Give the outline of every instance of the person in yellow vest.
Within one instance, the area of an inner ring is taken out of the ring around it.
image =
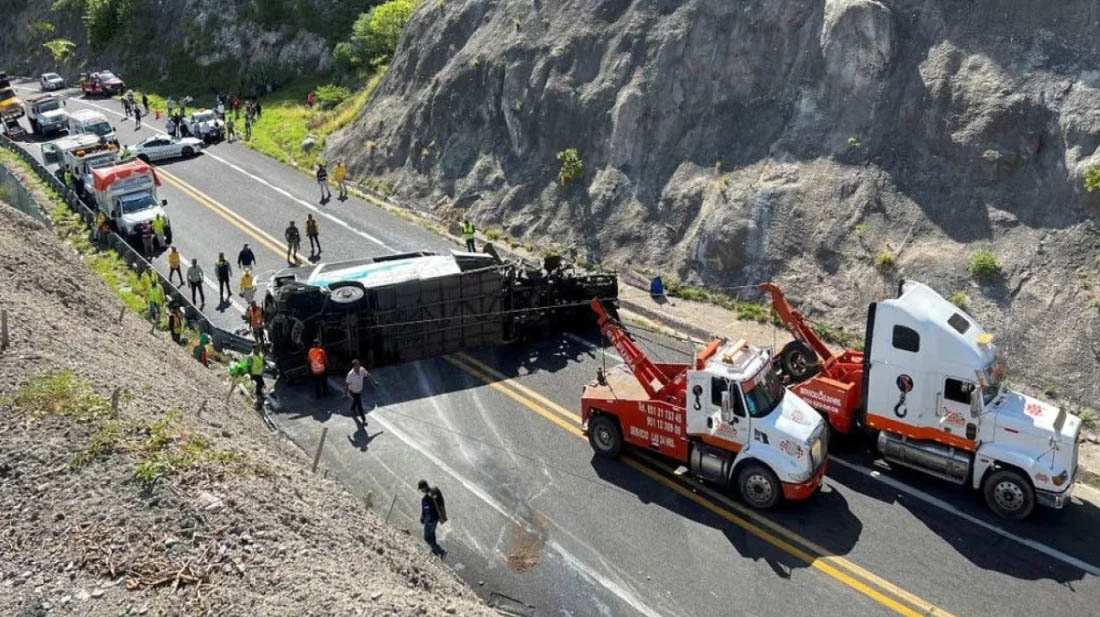
[[[158,213],[155,217],[152,223],[152,229],[158,244],[162,249],[166,247],[165,226],[165,219]]]
[[[462,234],[465,241],[467,250],[470,252],[475,252],[475,226],[467,219],[465,219],[462,224]]]
[[[160,323],[161,309],[165,301],[165,293],[158,280],[154,280],[148,285],[147,300],[149,315],[155,325]]]
[[[255,395],[258,406],[262,404],[264,387],[263,373],[264,367],[264,356],[261,345],[258,344],[253,347],[252,353],[247,357],[250,376],[255,385]]]
[[[107,220],[105,214],[98,209],[95,216],[95,220],[93,232],[93,241],[100,244],[106,239],[105,229]]]
[[[182,287],[184,280],[181,270],[181,257],[177,249],[173,245],[168,255],[168,261],[170,269],[169,280],[170,284],[172,281],[172,275],[179,275],[179,282],[177,287]]]
[[[184,320],[180,307],[177,303],[173,302],[170,307],[169,322],[169,328],[173,341],[178,344],[182,344],[182,335]]]
[[[263,309],[254,301],[250,301],[249,305],[246,310],[245,318],[248,322],[253,334],[254,341],[261,345],[265,343],[264,331],[263,327],[264,323],[264,316]]]
[[[241,275],[239,283],[240,290],[240,294],[247,302],[252,303],[254,299],[254,295],[255,291],[254,286],[254,278],[250,269],[244,269]]]
[[[338,187],[339,193],[338,199],[342,201],[347,200],[348,196],[346,183],[347,175],[347,171],[345,163],[341,160],[336,161],[333,171],[333,178]]]

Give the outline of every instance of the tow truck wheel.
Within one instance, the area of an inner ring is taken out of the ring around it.
[[[622,436],[618,425],[609,417],[602,415],[597,415],[589,420],[588,432],[590,444],[595,452],[599,455],[608,458],[615,458],[620,454],[622,447]]]
[[[991,474],[987,477],[983,487],[983,491],[987,504],[994,513],[1003,518],[1010,520],[1021,520],[1029,516],[1035,506],[1035,499],[1034,492],[1030,484],[1025,478],[1015,471],[1002,469]]]
[[[810,347],[801,341],[794,340],[787,344],[780,353],[780,363],[785,373],[795,382],[801,382],[815,375],[819,369],[816,354]]]
[[[745,501],[755,509],[769,509],[775,506],[782,495],[782,488],[778,479],[771,470],[761,464],[749,463],[739,472],[737,480],[738,488]]]

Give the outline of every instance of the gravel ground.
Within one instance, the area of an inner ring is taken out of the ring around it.
[[[445,565],[431,556],[420,539],[385,525],[366,503],[333,482],[310,473],[305,455],[269,431],[244,398],[224,396],[230,387],[223,368],[203,368],[163,332],[150,333],[149,324],[129,311],[117,322],[122,306],[109,289],[53,233],[28,217],[0,203],[0,305],[10,313],[11,347],[0,353],[0,486],[0,615],[62,615],[493,615]],[[118,388],[118,411],[112,411],[111,397]]]

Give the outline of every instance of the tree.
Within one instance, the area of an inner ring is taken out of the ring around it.
[[[64,38],[55,38],[42,44],[52,55],[57,64],[63,62],[72,52],[77,45],[72,41]]]
[[[1085,187],[1087,191],[1091,193],[1100,188],[1100,165],[1094,165],[1089,167],[1085,171]]]
[[[334,61],[341,67],[357,68],[368,65],[377,66],[388,63],[396,49],[398,43],[406,25],[419,4],[419,0],[390,0],[360,15],[354,23],[349,41],[337,45],[334,49]]]
[[[561,163],[561,168],[558,175],[559,182],[564,186],[569,182],[581,176],[583,172],[583,163],[576,148],[569,148],[557,153],[557,158]]]

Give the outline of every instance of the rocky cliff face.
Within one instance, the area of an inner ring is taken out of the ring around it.
[[[298,76],[325,72],[329,67],[333,42],[346,37],[356,16],[377,2],[373,0],[128,0],[129,7],[110,40],[90,44],[79,0],[69,0],[69,8],[54,8],[55,0],[11,0],[2,20],[5,35],[0,38],[0,69],[16,75],[34,75],[54,69],[72,80],[79,72],[110,68],[128,78],[193,87],[197,93],[211,88],[262,87],[268,83],[276,85]],[[59,67],[41,42],[56,37],[71,39],[78,47]],[[52,24],[52,32],[43,35],[33,24]]]
[[[922,279],[948,296],[959,291],[969,296],[969,310],[999,335],[1022,382],[1090,402],[1100,395],[1100,311],[1096,300],[1099,198],[1083,191],[1083,169],[1100,161],[1100,43],[1096,36],[1100,2],[1068,0],[1039,6],[1017,0],[844,0],[731,2],[727,0],[449,0],[425,3],[414,18],[376,98],[349,130],[329,140],[330,155],[347,157],[354,173],[386,176],[401,195],[438,210],[463,209],[482,226],[501,225],[509,236],[574,246],[582,258],[658,269],[715,289],[777,279],[812,313],[860,332],[866,303],[894,292],[898,278]],[[967,274],[968,256],[980,247],[996,253],[1003,275],[980,285]],[[563,187],[557,181],[557,151],[577,147],[584,161],[584,176]],[[875,256],[888,253],[896,263],[879,267]]]

